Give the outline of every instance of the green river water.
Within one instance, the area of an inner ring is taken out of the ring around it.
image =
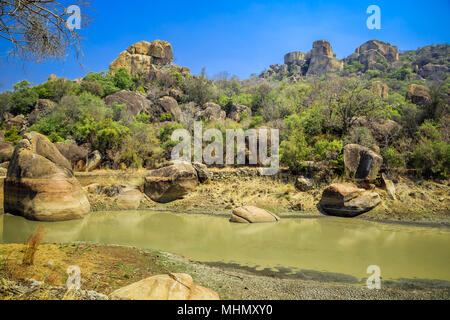
[[[375,265],[380,266],[383,279],[422,279],[450,281],[450,230],[446,229],[371,222],[357,219],[344,219],[328,217],[318,218],[287,218],[278,223],[268,224],[231,224],[226,218],[214,216],[145,211],[128,211],[124,212],[106,212],[90,214],[82,220],[53,223],[34,222],[10,215],[0,215],[0,240],[4,243],[22,243],[40,225],[44,225],[49,230],[45,242],[77,242],[77,241],[136,246],[140,248],[152,249],[175,253],[195,261],[210,262],[231,263],[260,270],[265,269],[297,272],[302,270],[347,275],[360,281],[368,276],[366,272],[368,266]]]

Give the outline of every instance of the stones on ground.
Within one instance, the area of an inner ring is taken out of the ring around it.
[[[95,151],[89,154],[88,157],[86,167],[86,172],[90,172],[96,169],[100,168],[102,161],[102,157],[99,151],[97,150],[95,150]]]
[[[231,217],[230,222],[241,223],[262,223],[275,222],[280,221],[280,218],[274,214],[262,209],[252,206],[243,206],[245,207],[236,208],[233,212]]]
[[[150,197],[153,201],[161,203],[168,203],[182,198],[190,192],[195,190],[199,183],[197,171],[192,165],[191,163],[180,161],[170,161],[162,165],[163,166],[158,169],[150,171],[145,180],[144,191],[146,195]]]
[[[396,200],[396,192],[395,183],[394,185],[393,181],[389,180],[385,174],[383,172],[382,177],[383,183],[385,187],[388,194],[392,200]]]
[[[195,284],[191,276],[187,274],[170,274],[168,275],[158,275],[140,281],[119,289],[110,294],[110,298],[113,300],[221,300],[218,294],[212,290]]]
[[[349,144],[344,147],[344,162],[346,174],[349,178],[356,179],[362,179],[373,180],[377,178],[378,174],[383,162],[383,158],[378,154],[371,150],[363,146],[355,144]]]
[[[319,204],[324,212],[330,215],[342,217],[355,217],[371,210],[381,203],[380,197],[377,193],[358,188],[354,186],[341,184],[332,184],[324,190],[320,204]]]
[[[204,183],[208,181],[211,177],[211,175],[206,165],[199,163],[193,163],[192,165],[197,172],[199,182],[202,183]]]
[[[84,215],[90,211],[90,205],[79,183],[73,174],[70,163],[46,137],[36,132],[26,134],[16,147],[12,158],[10,162],[4,188],[5,198],[5,212],[22,216],[28,219],[43,221],[59,221],[83,218]]]
[[[301,176],[297,178],[295,182],[295,186],[297,190],[304,192],[312,190],[314,187],[314,181],[311,179]]]

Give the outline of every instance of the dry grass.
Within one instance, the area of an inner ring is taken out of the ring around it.
[[[22,262],[22,264],[26,266],[30,266],[34,264],[34,262],[35,254],[40,244],[44,238],[46,232],[45,227],[41,226],[39,226],[37,230],[27,239],[26,244],[25,242],[26,247],[24,255]]]

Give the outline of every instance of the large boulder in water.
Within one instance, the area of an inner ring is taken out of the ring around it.
[[[190,275],[186,274],[168,274],[166,275],[157,275],[140,281],[119,289],[110,294],[110,298],[113,300],[152,300],[150,301],[159,300],[220,300],[219,294],[207,288],[196,285]]]
[[[5,200],[4,198],[5,212],[22,216],[28,219],[43,221],[59,221],[83,218],[84,215],[90,211],[90,205],[79,183],[72,172],[70,163],[46,137],[36,132],[26,134],[16,147],[8,168],[8,172],[4,187]]]
[[[366,147],[360,145],[354,144],[349,144],[344,147],[344,162],[346,174],[349,178],[356,179],[363,179],[372,180],[376,179],[380,169],[383,163],[383,158],[378,154],[371,150]]]
[[[332,184],[324,190],[320,204],[320,206],[325,213],[335,216],[344,217],[354,217],[370,211],[381,203],[381,198],[377,193],[354,187],[354,186],[339,184]]]
[[[199,183],[197,171],[191,163],[180,161],[171,161],[164,164],[161,168],[151,171],[146,178],[144,189],[145,194],[149,196],[153,201],[161,203],[166,203],[181,199],[190,192],[195,190]]]
[[[234,210],[231,218],[229,222],[242,223],[261,223],[276,222],[280,220],[280,218],[274,214],[271,213],[263,209],[258,208],[253,206],[244,206],[246,207],[241,207]]]

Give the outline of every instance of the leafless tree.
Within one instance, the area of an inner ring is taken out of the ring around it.
[[[81,42],[82,38],[77,29],[68,28],[66,23],[73,13],[68,11],[68,7],[72,5],[77,5],[81,10],[81,28],[84,28],[89,23],[89,19],[86,13],[89,6],[89,0],[73,0],[67,1],[45,0],[0,0],[0,38],[11,43],[11,49],[8,54],[8,57],[18,58],[23,61],[40,62],[52,59],[60,59],[66,56],[71,49],[74,49],[78,61],[82,55],[81,46]]]

